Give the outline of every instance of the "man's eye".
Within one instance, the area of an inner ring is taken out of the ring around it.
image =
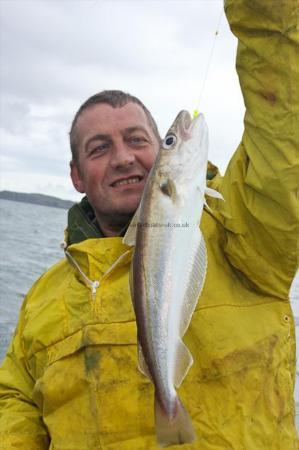
[[[99,145],[98,145],[92,149],[91,148],[90,155],[92,155],[104,152],[109,146],[109,144],[108,143],[104,143]]]
[[[147,140],[143,137],[137,136],[133,136],[129,138],[129,142],[131,142],[133,144],[144,144],[146,141]]]

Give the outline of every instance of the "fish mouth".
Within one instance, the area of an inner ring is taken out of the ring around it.
[[[177,119],[178,127],[178,131],[180,135],[182,140],[186,141],[190,139],[191,138],[191,134],[192,124],[193,123],[192,118],[189,112],[185,110],[183,110],[178,114]]]

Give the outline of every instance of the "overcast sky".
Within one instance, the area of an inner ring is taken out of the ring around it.
[[[157,121],[161,134],[165,134],[180,109],[195,110],[200,99],[200,110],[205,114],[210,134],[210,158],[223,172],[241,138],[243,127],[244,106],[235,69],[236,40],[229,29],[225,15],[221,13],[223,6],[222,0],[118,0],[0,0],[1,15],[0,32],[0,97],[1,101],[0,168],[0,190],[8,189],[24,192],[38,192],[75,200],[80,198],[73,188],[69,178],[69,162],[70,156],[68,133],[74,113],[89,96],[103,89],[122,89],[139,97],[151,111]]]

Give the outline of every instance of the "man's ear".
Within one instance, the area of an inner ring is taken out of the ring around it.
[[[84,184],[84,183],[80,174],[80,171],[78,167],[77,163],[72,160],[70,163],[70,174],[72,181],[73,184],[76,190],[81,193],[85,193]]]

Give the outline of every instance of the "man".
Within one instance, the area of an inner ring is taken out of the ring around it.
[[[159,149],[160,143],[160,138],[157,127],[150,113],[140,101],[136,98],[117,91],[110,92],[108,91],[92,97],[82,105],[73,122],[70,135],[72,154],[71,175],[74,186],[80,192],[86,194],[95,214],[98,226],[105,236],[117,236],[123,227],[127,225],[139,204],[147,176]]]
[[[298,266],[298,161],[299,136],[298,127],[299,78],[297,66],[299,41],[297,0],[259,2],[254,0],[226,0],[226,12],[232,29],[239,38],[237,64],[246,107],[245,130],[242,141],[222,179],[212,165],[208,170],[209,185],[223,193],[226,202],[210,201],[211,210],[204,211],[201,224],[208,251],[208,274],[201,297],[184,340],[196,360],[179,391],[181,399],[191,415],[197,438],[193,444],[184,445],[186,449],[215,450],[230,449],[243,450],[294,450],[298,448],[293,395],[295,376],[295,349],[294,322],[288,298],[289,288]],[[71,132],[72,159],[71,174],[74,186],[89,198],[70,210],[67,237],[67,259],[52,268],[32,287],[22,308],[18,327],[0,373],[0,449],[47,449],[157,449],[154,428],[153,405],[153,385],[136,368],[136,325],[129,293],[128,277],[130,260],[123,260],[110,271],[111,266],[126,249],[120,238],[139,202],[145,181],[159,147],[159,135],[147,110],[132,96],[114,106],[112,101],[96,103],[102,96],[123,97],[119,92],[107,92],[91,99],[76,115]]]

